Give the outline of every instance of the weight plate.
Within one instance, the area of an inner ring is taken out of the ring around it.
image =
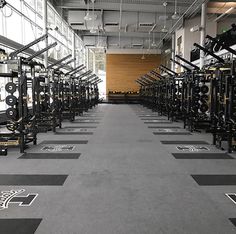
[[[205,95],[200,96],[202,97],[200,98],[201,102],[207,102],[209,100],[209,96],[204,94]]]
[[[200,108],[200,111],[204,113],[208,110],[208,105],[206,104],[202,104]]]
[[[13,108],[8,108],[6,111],[6,116],[11,119],[14,119],[17,115],[17,110]]]
[[[16,90],[16,84],[12,82],[10,82],[6,84],[5,89],[6,91],[10,93],[14,93]]]
[[[15,96],[11,95],[10,95],[6,97],[6,104],[10,106],[12,106],[16,105],[17,101],[17,98]]]
[[[194,91],[195,93],[199,93],[200,91],[200,87],[196,86],[198,87],[194,87]]]
[[[204,85],[201,87],[201,92],[205,94],[205,92],[206,94],[209,90],[208,86]]]

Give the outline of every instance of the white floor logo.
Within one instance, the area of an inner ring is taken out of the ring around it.
[[[26,189],[20,189],[22,190],[17,190],[3,191],[1,192],[0,201],[0,210],[3,210],[8,208],[9,204],[13,203],[17,203],[20,206],[29,206],[31,205],[38,195],[39,194],[33,193],[31,193],[26,196],[18,196],[26,191],[24,190]]]
[[[205,151],[209,151],[209,148],[208,148],[204,146],[195,146],[192,145],[188,146],[177,146],[176,148],[180,151],[187,151],[194,152]]]
[[[46,146],[41,149],[43,151],[55,152],[66,151],[73,151],[75,148],[75,146],[63,145],[57,145],[53,146]]]

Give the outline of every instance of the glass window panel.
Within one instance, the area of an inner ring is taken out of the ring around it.
[[[48,23],[51,24],[55,25],[55,16],[54,12],[51,7],[48,7]]]
[[[30,25],[32,24],[27,20],[24,21],[25,25],[25,44],[27,44],[33,41],[34,39],[35,41],[36,36],[35,27],[34,25]]]
[[[11,16],[10,17],[6,17],[6,37],[19,43],[21,43],[21,39],[22,31],[21,24],[18,25],[18,27],[16,27],[16,22],[21,22],[21,16],[17,13],[13,11]],[[15,30],[12,30],[13,29]]]
[[[36,24],[42,28],[43,28],[43,20],[41,16],[37,15],[36,18]]]
[[[26,3],[34,9],[35,9],[36,5],[36,4],[35,0],[24,0]]]
[[[73,38],[73,34],[71,29],[68,29],[68,40],[72,43]]]
[[[8,3],[18,10],[21,10],[21,1],[19,0],[7,0],[7,4]]]
[[[62,23],[62,33],[64,37],[67,37],[67,32],[68,26],[64,23]]]
[[[56,14],[55,19],[55,24],[58,28],[58,29],[61,33],[62,29],[62,21]]]
[[[34,22],[35,22],[35,17],[36,17],[34,12],[29,8],[25,5],[24,4],[23,11],[23,12],[25,15],[27,17]]]
[[[4,11],[0,11],[0,35],[4,35],[4,24],[5,24],[2,12]]]
[[[42,0],[37,0],[37,13],[41,15],[42,15]]]

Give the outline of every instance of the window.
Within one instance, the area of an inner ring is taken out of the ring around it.
[[[42,0],[6,0],[10,4],[4,7],[0,12],[0,35],[7,37],[12,40],[19,43],[24,45],[34,40],[39,37],[43,35],[43,20],[42,15],[43,11]],[[56,41],[58,44],[55,48],[49,50],[49,58],[59,59],[58,60],[72,53],[73,47],[73,31],[70,27],[61,17],[52,6],[49,2],[48,4],[48,26],[53,25],[58,27],[57,31],[53,30],[49,30],[49,44],[50,44]],[[86,50],[84,49],[82,40],[76,34],[75,38],[76,48],[76,64],[85,64]],[[0,110],[6,109],[5,100],[6,95],[5,91],[5,84],[8,80],[0,79]],[[44,48],[44,42],[41,42],[31,48],[37,51]],[[6,51],[9,53],[12,51],[6,47]],[[17,27],[15,26],[17,21]]]

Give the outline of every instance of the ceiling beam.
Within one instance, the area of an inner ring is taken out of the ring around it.
[[[125,4],[124,2],[123,7],[124,11],[134,12],[148,12],[159,13],[163,14],[164,10],[164,8],[162,4],[148,5],[147,3],[146,5],[142,4]],[[95,2],[95,10],[112,10],[119,11],[120,7],[120,3],[111,3],[99,2]],[[73,9],[85,9],[87,8],[86,4],[81,4],[81,2],[79,1],[74,1],[68,0],[70,1],[64,1],[63,4],[56,6],[60,8]],[[179,3],[180,12],[182,12],[186,10],[190,4],[185,4],[187,3],[183,4],[182,3],[182,7]],[[173,12],[174,10],[174,5],[170,3],[167,7],[167,13],[169,12]]]

